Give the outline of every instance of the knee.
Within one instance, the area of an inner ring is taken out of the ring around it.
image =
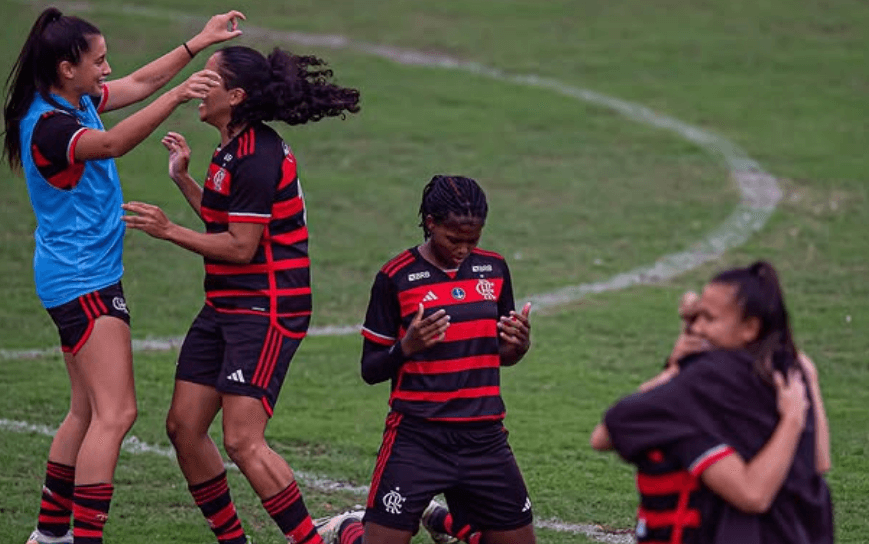
[[[224,432],[224,447],[227,454],[234,463],[241,467],[256,458],[264,445],[264,440],[260,437],[253,437],[244,433]]]
[[[179,445],[189,441],[193,432],[193,428],[190,423],[186,421],[184,417],[180,415],[174,410],[170,410],[166,420],[166,432],[170,441],[177,450]]]
[[[133,401],[115,409],[107,413],[97,413],[92,416],[92,425],[96,423],[105,428],[110,432],[123,436],[131,429],[137,418],[138,412],[136,403]]]
[[[89,407],[77,407],[73,406],[69,411],[64,421],[65,424],[74,426],[86,430],[90,425],[92,417],[91,411]]]

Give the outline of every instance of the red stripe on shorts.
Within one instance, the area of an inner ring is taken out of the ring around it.
[[[382,474],[386,464],[391,454],[397,433],[397,429],[402,418],[401,414],[397,412],[391,412],[387,418],[383,442],[379,452],[374,472],[367,502],[367,507],[373,507]]]

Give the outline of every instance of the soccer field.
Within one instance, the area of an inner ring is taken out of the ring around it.
[[[359,376],[360,336],[346,333],[362,320],[373,275],[385,260],[422,239],[416,213],[423,184],[436,172],[475,177],[489,194],[490,216],[480,246],[504,254],[510,264],[517,297],[534,300],[532,350],[520,365],[501,372],[511,441],[534,501],[540,543],[597,542],[605,530],[624,540],[637,504],[631,466],[588,447],[588,436],[606,406],[658,371],[677,333],[676,300],[720,269],[766,257],[780,270],[798,342],[817,363],[831,426],[833,468],[828,477],[833,492],[838,542],[862,543],[869,532],[869,450],[869,335],[869,210],[866,165],[869,76],[869,5],[860,0],[796,3],[786,0],[626,0],[619,2],[551,0],[444,0],[437,2],[318,0],[201,3],[190,0],[96,1],[58,6],[95,23],[106,36],[114,76],[121,76],[192,36],[213,12],[238,7],[248,16],[242,43],[266,51],[276,46],[327,58],[340,84],[361,89],[360,115],[294,128],[276,125],[297,156],[310,220],[315,329],[294,360],[266,438],[298,472],[308,506],[315,517],[363,503],[387,411],[388,385],[366,386]],[[126,238],[124,284],[133,316],[133,338],[150,341],[134,356],[140,415],[120,460],[106,542],[202,543],[214,539],[189,495],[163,431],[177,352],[170,341],[183,335],[202,303],[202,261],[186,251],[131,231]],[[10,174],[4,162],[0,171],[0,389],[0,542],[23,542],[35,522],[50,434],[66,412],[69,392],[53,326],[35,296],[31,270],[33,218],[23,180]],[[126,199],[158,203],[173,219],[198,229],[197,221],[166,174],[166,156],[159,140],[167,129],[185,133],[193,149],[191,173],[204,173],[217,133],[198,122],[194,103],[181,107],[156,133],[118,162]],[[6,29],[0,38],[0,73],[6,76],[42,3],[0,0]],[[239,472],[230,470],[230,484],[245,527],[258,544],[284,541]],[[205,65],[205,53],[193,60],[185,75]],[[122,118],[110,113],[108,127]]]

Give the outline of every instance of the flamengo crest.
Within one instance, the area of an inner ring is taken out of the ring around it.
[[[479,279],[476,287],[476,291],[486,300],[496,300],[495,291],[494,293],[495,284],[487,279]]]

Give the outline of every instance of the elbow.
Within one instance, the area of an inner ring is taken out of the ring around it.
[[[133,147],[123,145],[115,139],[107,139],[100,147],[101,151],[100,155],[105,158],[117,158],[126,154]]]
[[[823,475],[830,471],[832,467],[829,459],[822,461],[818,462],[816,469],[817,474]]]
[[[741,497],[734,505],[740,510],[748,514],[757,515],[766,513],[770,508],[775,497],[773,496],[763,496],[759,493],[748,492]]]
[[[363,366],[361,374],[363,380],[369,385],[374,385],[384,380],[380,376]]]
[[[591,435],[589,442],[592,448],[598,451],[607,451],[612,449],[612,444],[605,426],[601,423],[596,426]]]
[[[237,244],[232,249],[231,254],[227,256],[226,260],[235,264],[248,264],[253,261],[258,245]]]

